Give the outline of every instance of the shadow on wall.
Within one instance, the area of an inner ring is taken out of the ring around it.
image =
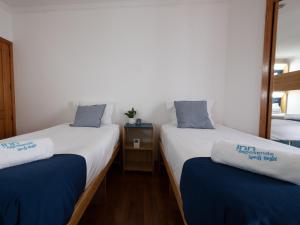
[[[39,123],[38,126],[34,126],[36,127],[29,129],[31,130],[27,130],[19,132],[17,133],[20,134],[30,132],[32,132],[44,129],[61,124],[66,123],[71,123],[74,119],[75,115],[75,111],[74,108],[69,105],[67,107],[63,108],[62,108],[58,111],[43,119],[43,122]]]
[[[113,123],[121,125],[125,124],[129,120],[124,114],[127,110],[133,107],[137,110],[136,118],[140,118],[144,122],[150,122],[155,124],[157,128],[157,137],[159,134],[160,126],[164,124],[169,123],[176,118],[175,114],[172,116],[171,110],[167,108],[167,103],[172,101],[162,101],[159,103],[149,101],[146,105],[141,105],[145,102],[129,105],[125,104],[122,102],[118,103],[114,102],[114,110],[112,118]],[[35,131],[44,129],[61,124],[66,123],[72,123],[74,120],[78,104],[80,104],[75,101],[71,101],[68,103],[63,105],[57,110],[43,114],[40,118],[36,118],[36,124],[31,124],[23,130],[19,129],[17,134],[22,134]],[[213,119],[215,123],[223,123],[217,120],[216,114],[216,110],[217,104],[215,103],[213,108],[212,115]],[[91,104],[97,104],[95,103],[88,103]],[[113,102],[112,100],[108,102]]]
[[[38,125],[39,126],[34,129],[35,130],[31,129],[24,132],[30,132],[42,129],[50,128],[49,127],[65,123],[70,123],[74,120],[76,112],[77,106],[74,102],[70,102],[66,107],[62,108],[54,113],[53,113],[46,118],[44,118],[43,122]],[[161,124],[164,124],[169,122],[171,118],[166,107],[166,104],[163,102],[153,107],[149,106],[147,113],[139,109],[143,109],[138,106],[133,106],[137,109],[138,113],[136,118],[141,118],[145,122],[151,122],[155,124],[159,130]],[[124,107],[120,107],[116,102],[115,104],[113,116],[113,122],[121,125],[127,122],[127,117],[123,115],[128,109]]]
[[[74,120],[75,116],[76,109],[73,104],[68,104],[68,106],[64,108],[63,108],[59,111],[54,114],[53,115],[49,120],[47,125],[46,126],[50,124],[54,124],[56,125],[64,123],[70,123]]]
[[[162,102],[158,104],[153,104],[153,106],[150,102],[146,107],[139,104],[125,105],[121,103],[115,103],[114,111],[113,116],[113,122],[118,124],[122,124],[126,123],[128,119],[127,118],[124,114],[127,110],[133,107],[137,110],[137,113],[136,118],[139,118],[143,120],[141,121],[147,122],[151,122],[157,124],[163,124],[168,122],[169,120],[168,113],[164,102]]]

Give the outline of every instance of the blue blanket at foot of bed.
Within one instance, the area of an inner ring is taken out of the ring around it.
[[[84,158],[78,155],[64,154],[56,155],[49,159],[37,161],[30,163],[0,170],[0,225],[65,225],[71,216],[75,205],[79,197],[84,190],[86,182],[86,163]]]
[[[253,173],[228,166],[212,162],[210,158],[196,158],[186,161],[183,168],[180,186],[183,201],[185,217],[189,225],[300,225],[300,186]]]

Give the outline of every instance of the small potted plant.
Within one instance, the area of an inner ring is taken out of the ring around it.
[[[135,124],[135,119],[134,118],[137,112],[136,111],[133,107],[132,109],[125,113],[125,115],[129,118],[128,121],[129,124]]]

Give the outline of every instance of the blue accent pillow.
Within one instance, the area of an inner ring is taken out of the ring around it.
[[[209,116],[207,108],[207,101],[175,101],[174,103],[176,111],[177,121],[177,127],[180,128],[188,128],[207,129],[214,129],[214,128],[210,119]]]
[[[101,120],[105,110],[106,104],[104,104],[102,105],[81,106],[78,106],[77,109],[74,123],[72,124],[71,125],[71,126],[76,127],[97,127],[97,128],[101,126]]]

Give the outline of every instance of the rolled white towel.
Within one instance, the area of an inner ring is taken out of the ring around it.
[[[231,166],[250,171],[256,173],[268,176],[286,181],[300,185],[300,152],[292,151],[294,150],[289,151],[277,149],[264,149],[253,146],[243,144],[239,144],[227,141],[220,141],[215,143],[212,149],[211,157],[214,162],[225,164]]]
[[[18,141],[4,142],[0,143],[0,169],[23,164],[43,159],[49,158],[53,156],[54,144],[50,138],[43,138],[39,139],[24,141]]]

